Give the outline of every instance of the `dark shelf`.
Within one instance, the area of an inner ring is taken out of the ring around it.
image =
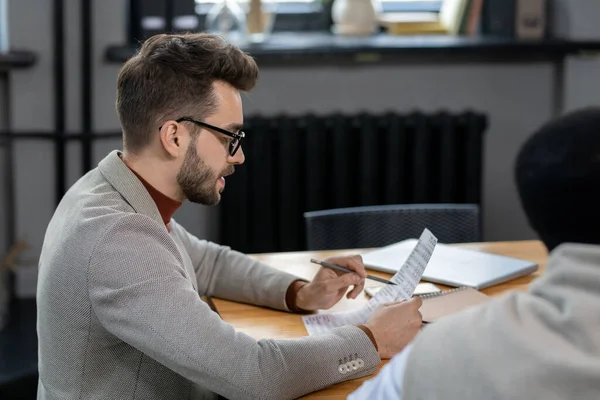
[[[0,70],[4,71],[14,69],[22,68],[26,68],[32,66],[36,63],[37,59],[35,53],[30,51],[18,50],[14,50],[7,53],[0,52]]]
[[[248,52],[260,62],[316,61],[341,60],[347,59],[364,63],[372,62],[406,60],[420,60],[430,58],[444,58],[454,60],[480,60],[495,59],[507,61],[528,61],[538,59],[551,59],[587,51],[600,51],[600,41],[574,41],[558,39],[536,40],[519,40],[511,38],[493,37],[420,36],[392,36],[383,34],[369,37],[341,37],[323,32],[283,32],[275,33],[266,43],[240,46],[243,50]],[[135,45],[111,46],[106,50],[106,58],[109,62],[122,63],[134,55],[137,49],[136,44]]]
[[[11,308],[9,325],[0,332],[0,392],[7,386],[17,381],[36,376],[38,371],[37,354],[36,307],[35,300],[16,300]]]

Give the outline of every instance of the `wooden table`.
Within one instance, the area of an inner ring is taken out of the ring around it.
[[[245,333],[257,339],[270,338],[296,338],[308,335],[299,315],[213,298],[211,300],[215,309],[225,321],[233,325],[237,330]],[[539,241],[521,241],[519,242],[494,242],[463,244],[455,245],[460,247],[518,258],[535,262],[539,264],[539,268],[536,273],[482,290],[487,295],[496,296],[509,291],[526,289],[531,281],[543,273],[547,258],[546,248]],[[276,268],[299,276],[310,280],[317,271],[320,266],[310,263],[310,258],[324,259],[331,256],[356,254],[363,250],[342,250],[335,251],[300,252],[264,254],[252,255],[257,259]],[[316,398],[323,399],[345,399],[347,395],[360,386],[364,380],[372,378],[373,376],[366,377],[344,382],[306,396],[302,399]],[[331,309],[322,311],[327,313],[358,308],[369,300],[365,293],[354,300],[343,299]],[[376,271],[368,271],[372,274],[388,278],[392,275]],[[366,286],[378,286],[378,283],[367,280]],[[448,289],[442,285],[436,285],[443,289]],[[385,360],[379,367],[385,365]]]

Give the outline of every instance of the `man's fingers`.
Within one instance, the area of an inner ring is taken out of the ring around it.
[[[409,301],[409,303],[413,304],[417,309],[420,308],[423,302],[422,298],[419,296],[413,296]]]
[[[357,285],[347,294],[347,298],[351,299],[355,299],[362,291],[364,288],[364,284],[365,284],[364,280],[360,280],[362,281]]]
[[[352,270],[356,272],[361,278],[365,279],[367,275],[362,259],[361,255],[353,255],[355,256],[347,257],[331,258],[326,261],[334,263]]]
[[[339,290],[348,287],[352,285],[359,285],[362,280],[357,274],[353,273],[347,273],[345,274],[337,277],[337,278],[330,280],[329,285],[330,289],[335,290]]]

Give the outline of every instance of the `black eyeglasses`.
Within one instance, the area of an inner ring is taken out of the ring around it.
[[[229,143],[229,149],[228,149],[230,156],[234,156],[240,147],[242,141],[245,136],[244,132],[233,133],[226,130],[189,117],[181,117],[175,121],[179,123],[184,121],[191,122],[199,126],[209,129],[227,136],[233,138]]]

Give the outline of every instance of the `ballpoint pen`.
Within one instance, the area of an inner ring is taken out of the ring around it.
[[[355,273],[355,271],[326,261],[322,261],[314,259],[311,258],[311,262],[317,264],[321,265],[325,267],[337,270],[342,272],[346,272]],[[366,275],[368,276],[366,278],[387,284],[396,285],[394,282],[385,279],[370,275]]]

